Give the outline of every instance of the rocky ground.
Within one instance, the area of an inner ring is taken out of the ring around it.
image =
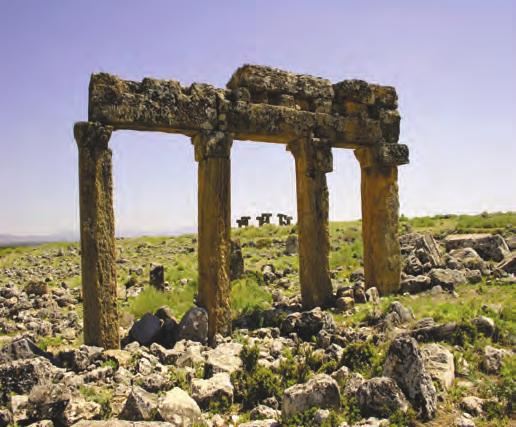
[[[473,217],[457,216],[405,219],[400,222],[403,259],[402,293],[380,298],[375,288],[365,289],[361,264],[360,222],[331,224],[331,264],[335,295],[334,308],[303,311],[299,299],[296,228],[271,226],[234,230],[232,296],[234,331],[231,337],[218,337],[214,347],[206,346],[207,322],[205,311],[194,306],[196,282],[196,241],[193,235],[118,240],[118,274],[123,343],[122,350],[109,350],[81,345],[82,324],[79,255],[78,244],[60,244],[0,249],[0,425],[65,426],[377,426],[506,426],[515,424],[515,327],[516,214],[485,214]]]

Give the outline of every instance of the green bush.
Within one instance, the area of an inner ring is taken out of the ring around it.
[[[341,364],[346,366],[353,371],[361,372],[362,373],[368,371],[372,367],[375,356],[375,348],[371,342],[357,342],[349,345],[344,349],[341,359]]]
[[[416,415],[415,411],[410,407],[406,412],[399,410],[395,411],[389,418],[389,427],[416,427]]]
[[[450,343],[454,345],[458,345],[464,348],[464,347],[468,345],[472,345],[476,342],[478,334],[477,329],[474,325],[469,322],[462,322],[457,325],[456,329],[450,338]]]

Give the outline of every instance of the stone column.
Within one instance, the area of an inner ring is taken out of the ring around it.
[[[329,271],[329,198],[325,173],[332,171],[332,159],[331,146],[325,141],[310,137],[305,139],[292,142],[286,148],[293,153],[295,159],[298,221],[297,226],[299,245],[299,261],[301,290],[303,306],[308,309],[318,306],[324,307],[332,304],[333,295],[332,286]]]
[[[399,206],[397,179],[398,175],[397,166],[408,162],[408,150],[406,146],[401,144],[380,144],[371,148],[364,148],[355,150],[355,154],[361,166],[362,229],[364,254],[363,253],[366,287],[376,286],[381,294],[385,295],[399,290],[400,286],[401,259],[398,232]]]
[[[209,340],[211,343],[216,333],[227,335],[231,333],[230,288],[230,232],[231,228],[230,209],[231,188],[230,179],[230,151],[232,143],[232,136],[222,132],[200,133],[193,137],[193,143],[195,147],[195,157],[198,164],[198,248],[199,304],[208,311],[209,323]]]
[[[99,123],[79,122],[74,125],[74,135],[78,146],[79,156],[79,182],[81,253],[84,332],[84,343],[111,349],[119,348],[119,330],[117,306],[117,293],[115,259],[115,248],[112,171],[112,154],[107,145],[113,129],[109,126],[103,126]]]

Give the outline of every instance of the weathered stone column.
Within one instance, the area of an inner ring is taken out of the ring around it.
[[[119,348],[119,331],[117,307],[117,293],[115,259],[115,249],[112,172],[111,151],[107,145],[113,129],[109,126],[104,126],[99,123],[79,122],[74,125],[74,134],[78,147],[79,154],[80,220],[82,280],[84,331],[84,343],[111,349]]]
[[[363,253],[366,287],[376,286],[382,296],[399,290],[400,284],[401,257],[398,234],[399,205],[397,180],[398,176],[397,166],[408,162],[408,148],[401,144],[380,144],[371,148],[364,148],[355,150],[355,154],[361,166],[362,229],[364,254]]]
[[[310,137],[292,142],[286,148],[293,153],[295,160],[298,222],[297,226],[299,245],[299,257],[300,281],[303,306],[308,309],[318,306],[327,306],[332,303],[333,295],[332,286],[329,271],[329,197],[325,173],[333,171],[331,147],[326,141]]]
[[[232,143],[232,136],[223,132],[198,133],[192,140],[195,147],[195,157],[198,164],[198,250],[199,304],[208,311],[209,321],[209,340],[211,343],[216,333],[227,335],[231,333],[230,287],[230,244],[231,216],[230,203],[231,195],[230,172],[230,151]]]

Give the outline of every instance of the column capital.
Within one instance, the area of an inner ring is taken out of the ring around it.
[[[220,131],[205,131],[195,134],[192,138],[192,143],[195,148],[195,160],[199,162],[208,158],[230,158],[230,152],[233,141],[233,135],[229,133]]]
[[[291,141],[287,146],[287,150],[291,152],[296,160],[301,162],[302,168],[307,176],[312,177],[317,173],[322,174],[334,171],[333,170],[333,160],[331,148],[331,144],[328,140],[321,138],[316,138],[312,136],[308,136],[308,137]]]
[[[409,163],[409,149],[405,144],[389,143],[382,143],[369,147],[356,149],[354,152],[355,156],[360,163],[362,168],[393,166],[397,166]]]
[[[107,148],[113,130],[113,126],[104,125],[98,122],[76,122],[74,126],[74,137],[79,148],[88,146],[92,147]]]

